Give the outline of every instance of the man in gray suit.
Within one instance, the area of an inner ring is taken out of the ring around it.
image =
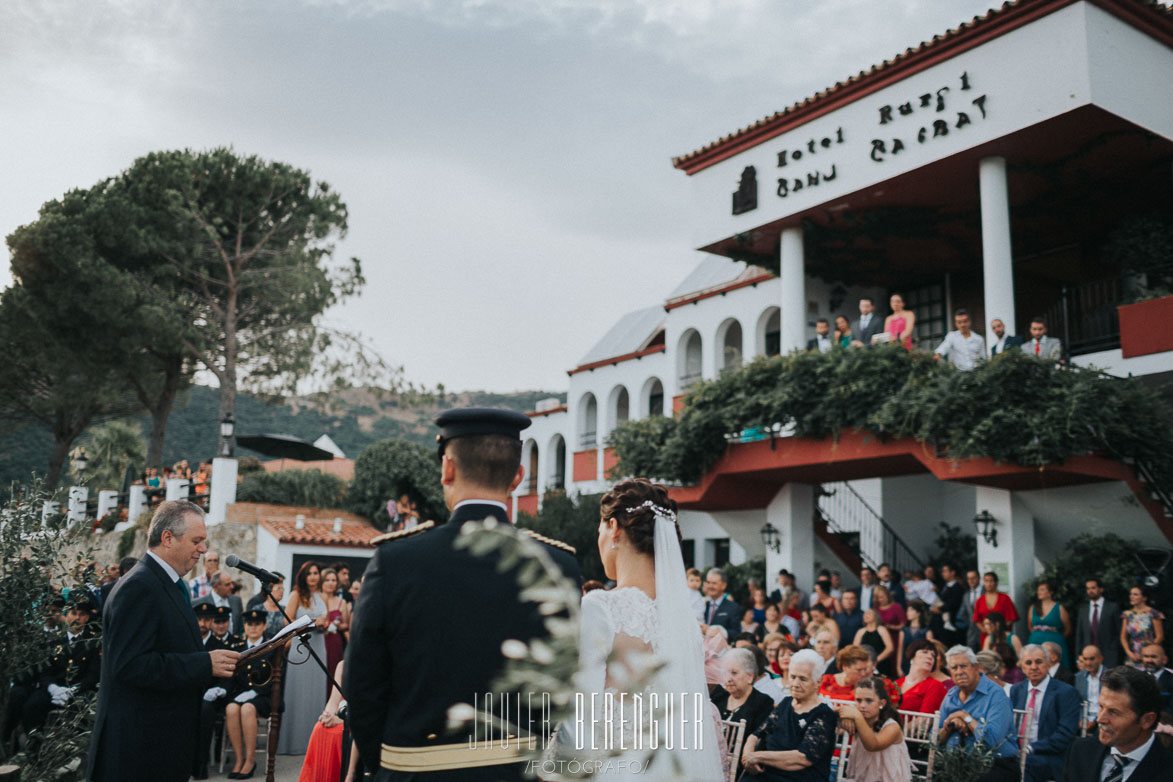
[[[874,312],[874,304],[871,297],[865,296],[859,300],[860,319],[854,322],[851,327],[852,347],[872,347],[872,336],[883,332],[884,326],[884,319]]]
[[[977,570],[968,570],[966,574],[966,592],[961,604],[960,615],[966,622],[965,630],[966,636],[965,644],[976,651],[982,647],[980,642],[982,630],[973,620],[976,605],[983,593],[981,576]]]
[[[1081,699],[1083,711],[1081,715],[1081,727],[1088,735],[1095,730],[1099,704],[1100,683],[1104,672],[1108,670],[1099,647],[1088,645],[1082,649],[1078,662],[1079,671],[1075,677],[1074,685]]]
[[[230,575],[224,571],[219,571],[211,577],[212,588],[210,593],[192,602],[193,607],[206,603],[215,606],[227,606],[231,612],[231,618],[228,632],[232,634],[239,634],[244,631],[241,619],[243,608],[242,599],[237,595],[233,594],[233,583]]]
[[[1074,648],[1081,649],[1089,645],[1097,647],[1102,654],[1104,667],[1115,668],[1121,661],[1121,651],[1119,642],[1122,619],[1119,607],[1116,603],[1105,599],[1102,583],[1098,578],[1092,577],[1085,580],[1085,591],[1089,601],[1078,608],[1074,641]]]
[[[1043,359],[1058,361],[1062,359],[1062,350],[1061,341],[1047,335],[1047,328],[1043,316],[1035,316],[1030,325],[1031,339],[1019,348],[1025,353]]]

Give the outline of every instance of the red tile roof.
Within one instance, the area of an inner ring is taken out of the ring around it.
[[[631,360],[636,360],[648,355],[663,352],[667,349],[664,344],[658,344],[644,349],[620,355],[581,365],[573,369],[567,371],[567,375],[572,375],[582,372],[605,366],[612,365]]]
[[[265,517],[259,523],[283,544],[329,546],[356,548],[363,548],[371,546],[370,540],[383,533],[368,522],[342,518],[340,532],[334,532],[334,520],[305,518],[303,529],[296,529],[296,519],[287,517],[277,518]]]
[[[690,153],[673,158],[673,165],[689,174],[695,173],[749,148],[850,103],[908,76],[1074,3],[1079,0],[1014,0],[1002,6],[918,45],[818,93]],[[1173,47],[1173,7],[1153,0],[1090,0],[1088,1]]]

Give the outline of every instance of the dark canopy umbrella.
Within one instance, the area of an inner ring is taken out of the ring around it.
[[[318,461],[331,460],[335,457],[332,452],[320,448],[305,440],[290,435],[272,434],[237,437],[237,444],[266,456],[283,459],[291,459],[301,461]]]

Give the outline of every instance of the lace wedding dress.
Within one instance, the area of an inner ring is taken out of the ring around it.
[[[656,600],[637,587],[592,591],[583,597],[580,614],[580,671],[575,685],[578,693],[573,741],[580,757],[591,759],[595,778],[631,777],[642,782],[661,780],[688,780],[692,782],[721,782],[723,775],[721,741],[716,722],[720,718],[709,702],[703,667],[703,638],[689,603],[686,580],[673,520],[656,519]]]

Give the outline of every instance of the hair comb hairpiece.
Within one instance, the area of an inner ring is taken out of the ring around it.
[[[652,500],[648,500],[638,506],[626,508],[625,511],[629,514],[637,512],[644,508],[650,508],[656,517],[662,517],[673,523],[677,522],[675,513],[656,504]]]

